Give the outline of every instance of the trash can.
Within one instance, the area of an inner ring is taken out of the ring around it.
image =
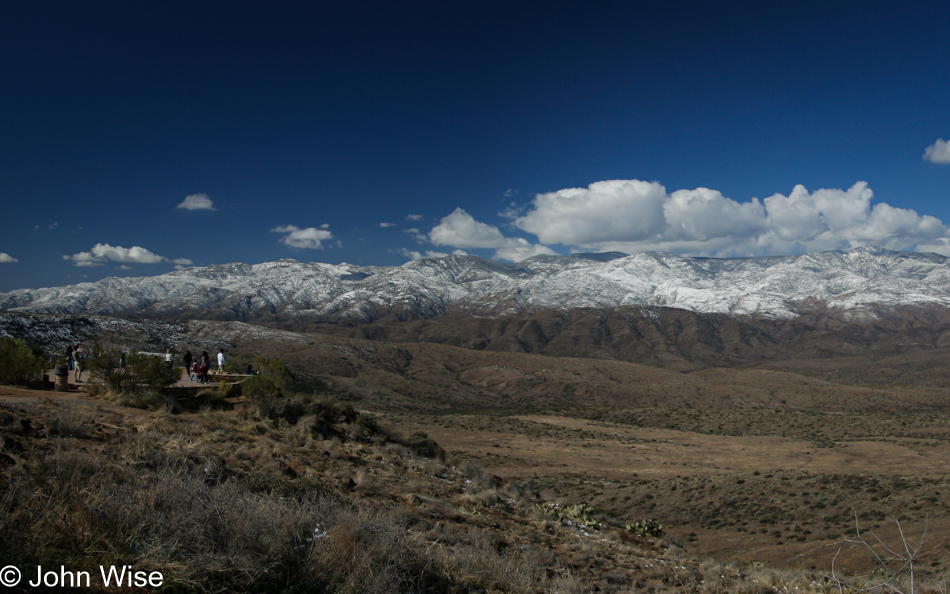
[[[69,370],[68,365],[58,365],[54,371],[55,379],[55,383],[54,390],[57,391],[64,392],[68,391],[68,384]]]

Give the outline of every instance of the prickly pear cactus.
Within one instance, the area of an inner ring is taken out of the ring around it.
[[[562,508],[556,504],[536,505],[537,508],[546,514],[555,517],[559,521],[572,521],[578,524],[590,527],[595,527],[598,523],[592,516],[595,510],[590,506],[582,503],[577,505]]]
[[[589,526],[595,526],[598,522],[591,517],[594,512],[594,508],[582,503],[577,505],[566,508],[565,512],[568,517],[582,524]]]
[[[642,536],[658,537],[663,535],[662,525],[654,519],[649,519],[647,520],[639,520],[626,526],[626,531],[638,534]]]

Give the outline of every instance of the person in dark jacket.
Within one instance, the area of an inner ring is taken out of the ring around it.
[[[203,351],[202,356],[200,361],[199,374],[199,379],[202,383],[207,384],[209,380],[208,379],[208,374],[210,367],[210,360],[207,351]]]

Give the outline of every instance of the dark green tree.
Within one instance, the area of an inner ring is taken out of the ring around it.
[[[40,380],[46,367],[43,355],[36,349],[29,347],[23,339],[15,339],[5,335],[0,342],[0,383],[25,386]]]

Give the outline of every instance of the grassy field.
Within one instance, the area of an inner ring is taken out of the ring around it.
[[[475,456],[486,471],[533,481],[545,495],[571,504],[585,503],[610,516],[620,518],[655,518],[663,523],[669,537],[695,554],[802,569],[825,567],[833,554],[821,547],[855,535],[856,518],[862,530],[883,531],[887,538],[895,538],[889,518],[899,518],[911,534],[934,531],[930,545],[939,549],[945,545],[950,507],[946,478],[950,449],[946,434],[947,415],[933,413],[874,415],[729,410],[693,411],[651,409],[625,413],[623,422],[549,415],[445,415],[420,422],[445,447]],[[862,547],[848,548],[835,561],[842,567],[853,570],[873,570],[873,561]],[[939,553],[928,562],[928,569],[941,574],[950,559]]]
[[[620,361],[478,351],[424,343],[391,344],[311,334],[287,342],[251,337],[234,342],[228,357],[242,364],[256,356],[281,357],[296,374],[295,390],[278,398],[227,400],[214,388],[191,402],[100,394],[96,398],[0,388],[1,561],[12,563],[123,563],[167,573],[170,591],[474,592],[838,592],[840,588],[887,584],[876,592],[909,591],[911,573],[900,557],[913,556],[914,592],[945,592],[950,582],[950,496],[945,479],[950,466],[950,391],[941,384],[947,372],[929,356],[919,382],[914,380],[912,355],[869,359],[769,361],[758,367],[670,370]],[[638,531],[648,520],[662,524],[662,534]]]
[[[147,410],[118,404],[109,396],[61,395],[0,387],[2,505],[0,512],[0,559],[25,571],[37,565],[95,572],[96,566],[120,564],[163,575],[164,591],[322,592],[484,592],[684,591],[705,592],[762,591],[756,584],[794,584],[801,576],[697,562],[658,534],[638,534],[614,519],[546,499],[530,482],[500,478],[482,470],[469,456],[446,454],[426,435],[405,433],[341,402],[292,397],[268,417],[245,403],[232,408],[209,391],[190,412],[167,400]]]
[[[950,498],[945,479],[950,468],[950,391],[941,382],[947,371],[929,351],[921,356],[921,375],[913,375],[914,356],[902,353],[892,357],[773,361],[755,367],[703,369],[686,373],[623,362],[472,351],[431,344],[395,345],[350,341],[346,349],[322,350],[317,357],[300,359],[360,407],[376,411],[409,430],[426,430],[449,452],[475,460],[486,473],[530,483],[545,499],[568,505],[585,504],[616,523],[655,518],[663,524],[668,542],[701,559],[808,572],[881,572],[881,563],[867,545],[850,542],[869,532],[881,540],[874,550],[892,559],[882,545],[895,548],[924,537],[922,557],[914,572],[942,584],[950,559],[945,549],[950,521]]]
[[[851,585],[880,583],[881,571],[871,549],[893,558],[875,540],[855,545],[856,523],[892,548],[902,541],[892,518],[900,518],[905,540],[915,544],[925,529],[931,532],[915,565],[916,592],[943,592],[948,561],[945,538],[950,500],[943,477],[946,455],[943,414],[769,414],[765,411],[640,409],[618,420],[585,408],[584,414],[442,413],[423,417],[396,412],[360,413],[347,403],[315,397],[292,397],[265,416],[250,403],[230,405],[210,391],[185,409],[169,401],[153,403],[152,410],[126,406],[106,396],[62,395],[0,387],[0,409],[3,560],[8,564],[91,566],[120,562],[165,574],[167,591],[477,592],[838,592],[833,575]],[[836,423],[851,427],[831,444],[807,428],[804,420],[829,429]],[[639,534],[627,527],[639,520],[661,522],[663,534]]]

